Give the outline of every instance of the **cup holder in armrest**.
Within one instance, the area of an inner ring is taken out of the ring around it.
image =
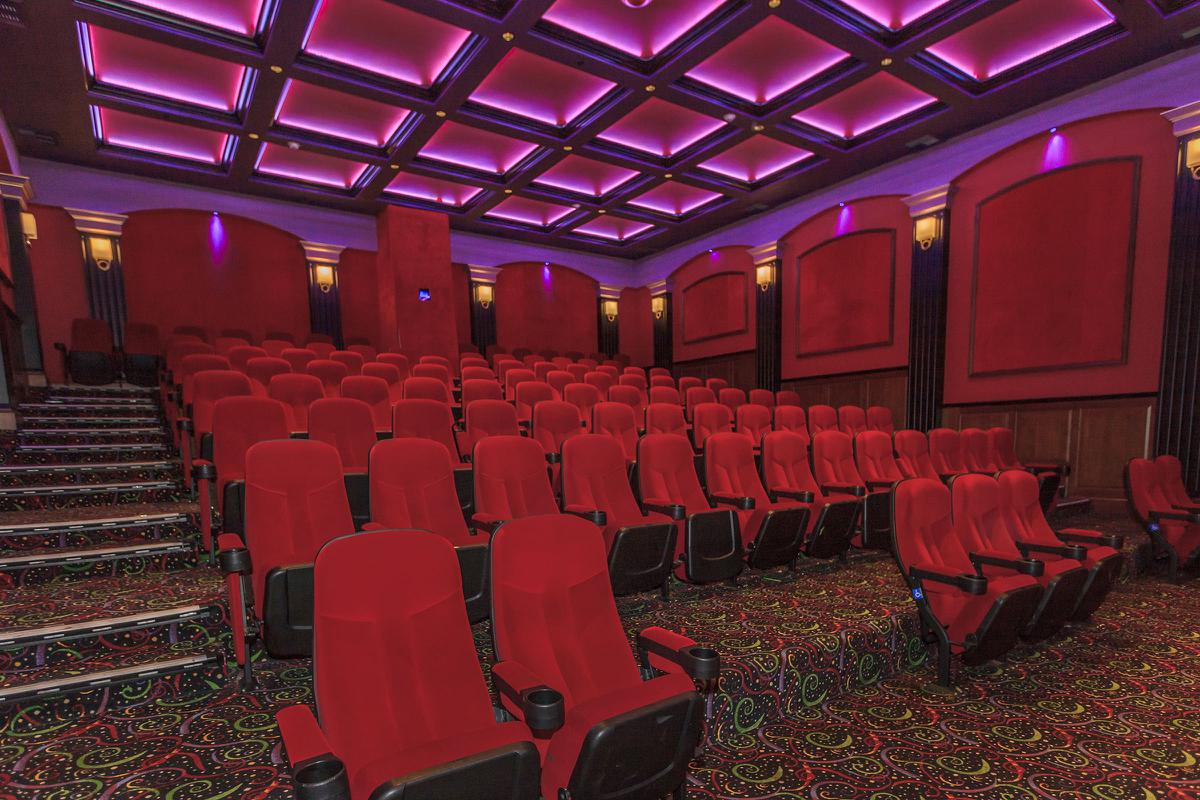
[[[528,690],[522,694],[522,710],[525,724],[533,731],[551,731],[556,730],[562,726],[564,719],[564,699],[561,693],[551,688],[542,686]]]
[[[1070,551],[1069,558],[1079,561],[1084,561],[1087,557],[1087,549],[1080,545],[1070,545],[1066,547]]]
[[[672,504],[665,507],[665,509],[670,517],[674,520],[678,521],[686,518],[686,507],[680,504]]]
[[[959,576],[958,581],[959,586],[971,595],[984,595],[987,591],[988,585],[987,578],[966,574]]]
[[[348,779],[343,762],[331,754],[325,754],[307,760],[297,764],[293,771],[293,778],[297,800],[350,800],[350,791]]]
[[[720,671],[720,656],[718,651],[712,648],[701,645],[693,645],[682,650],[681,654],[686,659],[684,665],[690,677],[699,681],[713,680],[719,677]]]

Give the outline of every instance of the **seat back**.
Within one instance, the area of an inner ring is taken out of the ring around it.
[[[576,382],[575,378],[571,373],[564,370],[555,370],[547,374],[546,382],[555,391],[557,399],[563,399],[565,387],[570,384]]]
[[[284,349],[280,352],[279,357],[287,361],[290,365],[293,372],[304,373],[306,365],[317,358],[316,353],[310,350],[290,347]]]
[[[868,429],[865,411],[861,406],[843,405],[838,408],[838,428],[853,439],[860,433]]]
[[[340,397],[336,398],[324,398],[314,401],[309,409],[309,436],[311,440],[324,442],[334,447],[339,454],[344,471],[348,473],[357,472],[366,473],[368,466],[370,452],[377,440],[375,422],[370,406],[360,400]]]
[[[571,438],[562,444],[562,500],[564,508],[574,505],[604,511],[611,520],[636,520],[641,518],[641,513],[629,482],[626,455],[621,443],[611,436],[598,434],[582,434]]]
[[[466,381],[473,380],[479,380],[488,381],[499,386],[496,375],[490,367],[483,366],[472,365],[461,367],[461,379],[465,389]]]
[[[716,433],[708,438],[705,445],[705,459],[706,487],[710,494],[754,498],[756,509],[770,506],[770,501],[759,475],[755,461],[753,446],[747,437],[734,433]]]
[[[801,399],[797,392],[790,390],[781,390],[776,393],[776,406],[794,406],[804,408]]]
[[[335,348],[331,341],[326,340],[328,337],[320,339],[313,335],[305,344],[305,348],[311,350],[319,359],[328,360]]]
[[[692,388],[704,387],[704,382],[699,378],[692,376],[682,376],[678,378],[677,387],[681,397],[685,397],[688,390]]]
[[[826,431],[838,431],[838,418],[837,411],[830,405],[813,405],[808,408],[808,423],[810,435],[815,438],[816,434]]]
[[[771,491],[812,492],[815,498],[823,498],[823,493],[812,473],[809,461],[809,440],[798,433],[786,431],[776,431],[764,437],[762,447],[762,471],[766,488]]]
[[[947,428],[938,428],[929,432],[928,437],[930,459],[935,471],[941,475],[958,474],[968,471],[962,451],[961,435],[958,431]]]
[[[539,403],[534,407],[532,421],[532,438],[541,445],[545,453],[558,453],[566,441],[583,433],[582,423],[578,408],[572,404],[558,400],[547,400]]]
[[[245,541],[253,562],[252,581],[257,609],[263,609],[263,595],[267,575],[275,567],[312,563],[322,545],[336,537],[353,533],[354,527],[343,481],[343,468],[336,449],[324,442],[290,439],[259,442],[250,447],[246,454]]]
[[[738,408],[747,402],[745,391],[739,388],[729,387],[721,389],[718,393],[718,402],[728,408],[735,413]]]
[[[402,399],[393,404],[392,421],[393,439],[410,438],[428,439],[439,443],[445,448],[455,462],[460,461],[458,446],[454,435],[454,419],[450,407],[441,401],[424,398]]]
[[[311,404],[325,396],[321,382],[318,378],[306,374],[286,373],[273,376],[267,386],[267,396],[281,402],[289,411],[289,424],[292,431],[303,432],[308,431],[308,409]]]
[[[911,567],[918,565],[940,568],[959,574],[974,574],[975,570],[966,551],[960,543],[954,530],[950,490],[941,481],[924,478],[914,478],[902,481],[893,492],[893,551],[903,572],[907,575]]]
[[[378,354],[376,348],[369,344],[361,343],[351,343],[346,346],[346,350],[357,354],[361,357],[363,364],[374,361]]]
[[[1184,506],[1193,506],[1197,504],[1190,496],[1183,480],[1181,461],[1174,455],[1165,454],[1157,457],[1154,461],[1158,474],[1159,483],[1165,496],[1172,504]]]
[[[536,380],[535,374],[532,369],[517,368],[507,370],[504,375],[505,387],[505,399],[511,401],[515,401],[516,397],[516,387],[520,384],[526,382],[532,382]]]
[[[895,429],[892,412],[889,407],[877,406],[869,406],[866,412],[866,422],[868,430],[880,431],[890,435],[894,433]]]
[[[592,415],[592,408],[602,400],[599,391],[595,386],[584,383],[571,383],[564,388],[563,395],[564,400],[576,406],[579,410],[581,419],[590,422]]]
[[[480,400],[503,400],[503,390],[495,380],[478,379],[463,379],[461,395],[461,403],[464,409],[468,409],[473,402]]]
[[[279,358],[285,349],[294,349],[295,345],[290,341],[282,339],[267,338],[262,341],[260,346],[265,350],[270,357]]]
[[[247,346],[238,346],[229,349],[226,354],[232,368],[245,373],[247,364],[250,359],[268,357],[267,351],[261,347]]]
[[[403,398],[403,379],[399,370],[393,365],[380,362],[364,363],[362,375],[366,377],[373,377],[383,379],[388,387],[390,400],[394,402]]]
[[[313,657],[315,698],[322,731],[331,749],[342,758],[351,776],[368,765],[467,732],[485,731],[495,725],[488,689],[480,669],[464,601],[458,560],[453,546],[437,534],[417,530],[389,530],[335,539],[322,548],[316,559]]]
[[[618,380],[621,373],[619,366],[614,363],[606,362],[597,367],[595,371],[605,374],[611,377],[615,384]]]
[[[182,387],[182,400],[185,405],[193,400],[193,386],[194,376],[202,371],[221,370],[231,370],[231,365],[225,356],[208,353],[195,353],[182,358],[178,368],[173,375],[175,382]]]
[[[961,431],[960,435],[964,463],[968,469],[973,471],[993,473],[999,471],[1000,467],[997,463],[992,453],[988,436],[986,432],[978,428],[966,428]]]
[[[361,375],[365,360],[361,354],[348,350],[342,351],[335,351],[330,354],[329,359],[342,364],[345,368],[348,376]]]
[[[639,685],[642,681],[616,610],[608,572],[607,555],[601,533],[592,523],[575,516],[534,516],[505,524],[492,539],[493,636],[498,660],[515,660],[563,693],[567,710],[612,692]]]
[[[476,444],[482,439],[493,436],[515,437],[520,436],[520,429],[515,408],[504,400],[476,400],[466,410],[466,428],[463,446],[464,450],[474,450]]]
[[[214,345],[217,352],[226,355],[233,349],[250,345],[249,338],[240,336],[229,336],[223,335],[217,337],[214,341]]]
[[[207,341],[208,335],[205,328],[198,326],[181,325],[174,328],[172,332],[173,334],[193,336],[202,341]]]
[[[124,329],[122,349],[126,355],[139,355],[158,356],[161,352],[157,326],[147,323],[127,322]]]
[[[418,378],[423,378],[435,380],[441,383],[445,387],[448,397],[452,390],[452,380],[450,370],[445,364],[436,363],[419,363],[411,368],[411,376]]]
[[[638,454],[638,476],[640,497],[646,502],[653,500],[682,505],[687,508],[688,514],[709,510],[708,501],[697,476],[691,444],[685,437],[672,434],[648,434],[639,439]]]
[[[776,405],[774,412],[774,429],[778,431],[786,431],[803,434],[807,440],[811,438],[808,433],[807,417],[803,408],[797,405]]]
[[[631,409],[636,419],[640,419],[644,416],[645,394],[635,386],[623,385],[614,385],[608,391],[608,401],[626,405]]]
[[[596,371],[592,371],[585,374],[584,379],[584,383],[591,385],[597,388],[601,397],[607,396],[609,390],[615,382],[614,377],[606,373]]]
[[[445,538],[457,546],[467,546],[481,543],[477,538],[470,536],[459,502],[454,479],[454,467],[457,457],[436,441],[426,439],[405,438],[380,441],[372,448],[369,459],[371,520],[386,527],[428,530]]]
[[[748,403],[758,405],[769,408],[774,408],[776,404],[775,395],[770,390],[760,389],[751,389],[748,394]]]
[[[987,430],[988,445],[989,451],[995,464],[1002,469],[1022,469],[1023,465],[1015,451],[1015,437],[1012,428],[994,427]]]
[[[999,487],[1001,511],[1007,528],[1017,540],[1062,546],[1062,544],[1045,518],[1041,503],[1041,488],[1037,476],[1027,471],[1019,469],[1009,469],[1001,472],[996,479]]]
[[[667,388],[676,389],[675,379],[668,374],[658,374],[656,375],[651,375],[649,379],[649,386],[651,389],[656,388]]]
[[[451,361],[447,357],[434,354],[427,354],[419,357],[418,364],[433,364],[443,366],[448,372],[452,374],[452,366]]]
[[[583,383],[586,375],[592,370],[584,364],[574,363],[565,368],[573,377],[573,382]]]
[[[223,397],[250,396],[252,392],[249,378],[241,372],[230,370],[206,370],[194,374],[192,406],[192,420],[194,435],[198,440],[203,434],[212,432],[212,416],[215,403]]]
[[[426,399],[435,400],[449,406],[451,402],[451,395],[445,383],[435,378],[415,376],[404,380],[403,399]]]
[[[627,371],[618,377],[617,385],[624,386],[630,386],[638,390],[644,396],[646,395],[648,388],[647,380],[645,376],[639,372],[631,373]]]
[[[650,434],[668,434],[686,437],[688,429],[681,405],[671,403],[652,403],[646,407],[645,416],[645,433]]]
[[[648,371],[648,375],[650,378],[657,377],[672,377],[670,370],[664,367],[651,367]]]
[[[965,474],[957,476],[951,480],[952,512],[956,535],[963,546],[969,552],[995,551],[1014,559],[1023,559],[1022,555],[1009,535],[1001,514],[999,485],[994,477],[980,474]]]
[[[391,400],[390,389],[386,381],[382,378],[365,375],[351,375],[342,380],[341,388],[341,397],[365,403],[370,410],[375,431],[391,431]]]
[[[939,472],[934,466],[930,456],[928,440],[924,432],[913,430],[901,430],[894,434],[893,443],[897,458],[897,463],[905,477],[914,478],[926,478],[936,480],[940,479]]]
[[[390,365],[396,368],[399,372],[401,381],[406,380],[410,375],[410,364],[409,359],[405,355],[397,353],[380,353],[376,359],[377,362]]]
[[[715,394],[711,389],[701,386],[689,387],[684,393],[685,403],[685,415],[689,422],[694,422],[695,418],[695,410],[697,406],[707,403],[716,403],[716,398]]]
[[[752,403],[747,403],[737,408],[736,415],[736,424],[737,432],[750,440],[753,447],[759,447],[764,436],[772,430],[772,414],[770,408]]]
[[[720,391],[729,387],[729,383],[725,379],[719,378],[709,378],[705,380],[705,386],[714,393],[714,396],[718,395]]]
[[[620,444],[626,461],[632,461],[636,459],[638,435],[636,420],[633,409],[623,403],[613,402],[599,402],[593,408],[593,419],[592,432],[610,437]]]
[[[813,436],[811,447],[814,477],[823,485],[863,485],[864,482],[854,462],[852,441],[848,435],[836,430],[825,430]]]
[[[877,431],[862,431],[855,438],[854,447],[858,471],[865,481],[893,483],[900,480],[904,477],[894,456],[892,437],[885,433]]]
[[[539,382],[545,383],[550,372],[558,370],[552,362],[546,361],[539,361],[533,368],[535,376],[535,380]]]
[[[538,403],[556,399],[555,392],[548,384],[538,381],[527,381],[517,385],[516,389],[515,406],[518,419],[522,422],[531,422],[533,411]]]
[[[230,482],[244,479],[246,454],[251,446],[262,441],[289,439],[291,429],[287,409],[279,401],[264,397],[234,396],[218,399],[214,405],[212,420],[213,446],[213,463],[216,469],[218,484],[220,488]],[[223,492],[217,491],[217,503],[223,503]]]
[[[348,374],[345,365],[329,359],[316,359],[308,363],[305,367],[305,373],[316,377],[321,381],[326,397],[339,397],[341,382]]]
[[[476,512],[505,520],[543,514],[557,514],[558,510],[546,466],[544,452],[538,443],[525,437],[500,435],[482,439],[474,447],[473,464]]]
[[[649,391],[649,402],[659,404],[664,403],[683,407],[682,406],[679,393],[674,387],[668,386],[652,386]]]
[[[213,348],[208,344],[202,341],[193,339],[171,341],[167,346],[166,367],[173,373],[173,377],[177,384],[181,382],[180,370],[183,359],[191,355],[204,354],[215,355]]]
[[[702,452],[709,436],[719,433],[733,431],[732,413],[729,408],[719,403],[710,402],[697,404],[693,410],[693,439],[697,450]]]

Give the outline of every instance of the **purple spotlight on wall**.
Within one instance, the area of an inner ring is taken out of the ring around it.
[[[227,238],[223,223],[218,212],[214,211],[210,219],[209,231],[210,245],[210,251],[213,264],[218,265],[224,261],[227,247]]]
[[[550,267],[547,262],[542,269],[542,280],[544,287],[548,289],[551,283],[552,275]]]
[[[1042,166],[1042,171],[1046,172],[1066,166],[1069,162],[1069,148],[1067,138],[1061,133],[1052,132],[1052,134],[1048,139],[1043,153]]]
[[[844,203],[839,204],[840,209],[836,225],[836,235],[843,235],[849,232],[853,227],[853,209]]]

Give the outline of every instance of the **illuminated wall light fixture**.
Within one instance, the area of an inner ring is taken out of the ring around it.
[[[100,271],[107,272],[111,268],[114,257],[113,241],[110,237],[96,236],[87,236],[88,250],[92,260]]]
[[[665,312],[665,297],[662,295],[651,297],[651,309],[655,319],[662,319]]]
[[[334,267],[331,265],[319,264],[314,266],[314,281],[322,293],[329,293],[333,287],[335,282],[335,278]]]
[[[32,242],[38,238],[37,224],[35,215],[31,212],[25,211],[21,211],[20,216],[21,230],[25,245],[30,246]]]
[[[603,312],[606,318],[609,322],[613,322],[617,319],[618,313],[618,302],[615,300],[604,300],[603,305]]]
[[[487,309],[493,301],[494,297],[494,285],[481,283],[476,286],[475,292],[476,300],[482,308]]]
[[[914,238],[922,251],[929,250],[938,234],[938,219],[934,216],[924,216],[916,219],[914,223]]]
[[[762,264],[756,267],[756,282],[761,292],[766,292],[774,282],[774,268],[773,264]]]
[[[1189,141],[1186,148],[1186,165],[1195,180],[1200,180],[1200,137],[1196,137]]]

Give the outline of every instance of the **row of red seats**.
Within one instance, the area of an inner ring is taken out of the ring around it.
[[[1194,568],[1200,562],[1200,499],[1191,496],[1184,484],[1180,459],[1171,455],[1161,455],[1154,459],[1133,458],[1126,465],[1126,495],[1131,513],[1150,537],[1153,559],[1166,561],[1169,580],[1178,581],[1180,569]]]

